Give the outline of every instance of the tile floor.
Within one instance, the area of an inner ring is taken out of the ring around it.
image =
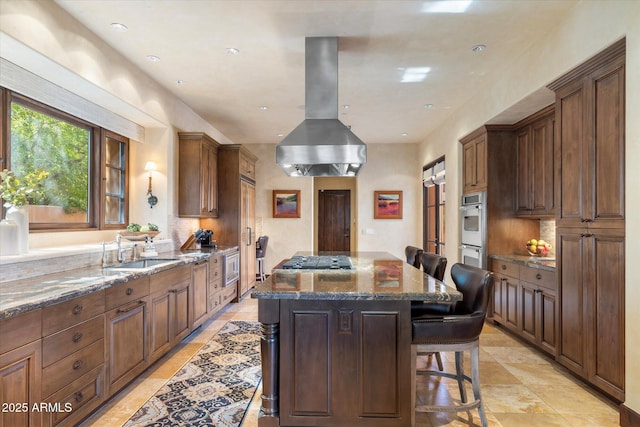
[[[482,331],[480,347],[480,363],[481,389],[490,427],[533,427],[540,426],[585,427],[589,426],[600,427],[619,426],[619,416],[617,406],[574,378],[545,355],[528,347],[505,333],[499,328],[487,324]],[[238,304],[232,304],[169,353],[84,422],[82,426],[99,426],[108,427],[121,426],[141,406],[229,320],[257,320],[257,301],[247,296]],[[416,427],[449,426],[480,426],[480,421],[476,411],[453,414],[443,413],[424,414],[419,412],[416,416]],[[418,400],[425,403],[459,397],[456,383],[447,379],[441,379],[418,384]],[[241,427],[256,427],[260,402],[258,390]],[[445,367],[452,367],[453,354],[442,354]],[[421,363],[429,363],[426,357]],[[470,365],[467,359],[465,367]]]

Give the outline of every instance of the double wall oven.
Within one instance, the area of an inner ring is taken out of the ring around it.
[[[486,192],[479,192],[462,196],[460,211],[461,217],[461,243],[460,247],[461,255],[460,259],[462,263],[486,269]]]

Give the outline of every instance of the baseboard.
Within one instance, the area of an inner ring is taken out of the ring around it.
[[[640,413],[636,412],[623,404],[625,403],[619,405],[620,417],[620,427],[640,427]]]

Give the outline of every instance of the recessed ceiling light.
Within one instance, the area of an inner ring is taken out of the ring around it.
[[[474,52],[481,52],[485,50],[487,45],[479,44],[474,46],[470,49]]]
[[[267,110],[268,108],[269,107],[264,105],[262,106],[257,107],[261,110]]]
[[[111,23],[110,26],[113,30],[120,32],[126,32],[128,29],[128,27],[123,24],[113,22],[115,23]]]
[[[429,104],[425,104],[424,107],[425,109],[429,109],[434,108],[434,104],[433,104],[427,103]]]
[[[240,53],[239,49],[235,48],[227,48],[226,51],[227,54],[232,55],[238,55]]]
[[[404,132],[400,135],[403,137],[409,136],[408,135],[408,133],[406,132]]]
[[[344,109],[349,109],[350,107],[350,105],[346,104],[341,107]]]
[[[430,71],[430,67],[410,67],[405,69],[401,78],[401,82],[419,82],[424,81],[427,75]]]
[[[275,136],[282,137],[285,135],[283,133],[279,133]]]
[[[149,55],[148,54],[147,59],[152,62],[156,62],[160,61],[160,58],[157,56],[153,55]]]
[[[177,82],[176,83],[180,85],[185,84],[186,82],[186,81],[179,79],[175,81]]]
[[[423,3],[422,12],[425,13],[464,13],[473,1],[471,0],[437,0]]]

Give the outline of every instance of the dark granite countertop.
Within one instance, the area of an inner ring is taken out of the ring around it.
[[[350,300],[414,300],[436,302],[456,301],[462,299],[462,294],[454,288],[439,281],[392,255],[384,252],[358,252],[356,253],[338,253],[342,255],[350,255],[354,268],[350,270],[337,270],[275,269],[265,282],[258,285],[251,294],[252,298],[263,299]],[[310,252],[301,252],[294,254],[300,256],[319,255]]]
[[[541,270],[554,271],[555,273],[556,267],[556,261],[554,257],[536,257],[525,255],[506,255],[490,254],[489,257],[495,259],[504,261],[511,262],[529,267],[543,269]]]
[[[23,313],[61,302],[104,289],[117,284],[127,282],[138,278],[211,257],[216,254],[222,254],[238,251],[237,245],[232,247],[204,248],[198,251],[177,251],[160,253],[157,259],[172,259],[172,262],[138,271],[121,271],[107,267],[96,266],[43,275],[31,278],[4,282],[0,282],[0,319],[13,317]],[[38,268],[36,263],[33,268]]]

